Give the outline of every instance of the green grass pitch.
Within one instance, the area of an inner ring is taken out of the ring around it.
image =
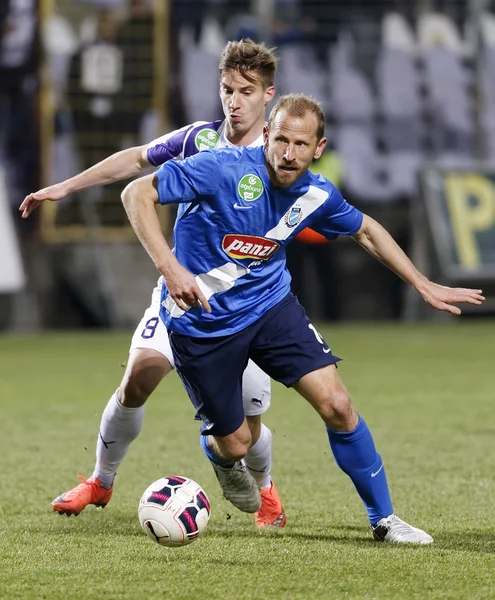
[[[77,483],[76,471],[91,474],[101,411],[122,377],[130,335],[93,333],[0,337],[0,599],[155,599],[296,600],[355,598],[495,599],[495,481],[494,474],[495,404],[495,321],[458,321],[451,323],[416,325],[362,325],[320,328],[334,352],[345,359],[339,371],[371,429],[385,463],[397,515],[433,534],[436,542],[430,547],[402,547],[372,542],[363,507],[349,480],[334,464],[323,427],[315,412],[293,392],[274,383],[272,406],[264,421],[274,430],[274,477],[289,519],[282,532],[257,532],[250,516],[235,510],[222,496],[213,473],[200,449],[193,411],[175,373],[168,377],[148,403],[143,431],[118,472],[113,500],[104,511],[89,507],[77,518],[61,517],[51,512],[50,500]],[[141,530],[136,507],[142,492],[152,481],[170,473],[195,478],[205,489],[212,504],[212,515],[206,535],[188,547],[167,550],[151,542]]]

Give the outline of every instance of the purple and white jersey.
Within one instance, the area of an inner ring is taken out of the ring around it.
[[[226,138],[225,131],[225,119],[212,122],[198,121],[155,139],[148,145],[147,154],[148,161],[154,166],[160,166],[169,160],[182,160],[201,151],[227,147],[237,148]],[[263,141],[263,137],[261,133],[260,136],[250,144],[250,147],[256,147],[262,145]]]

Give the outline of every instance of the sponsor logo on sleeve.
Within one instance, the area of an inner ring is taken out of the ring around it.
[[[195,137],[195,143],[196,147],[199,151],[208,150],[214,149],[217,145],[220,137],[217,131],[209,128],[204,128],[197,133]]]
[[[237,234],[228,234],[223,238],[222,247],[224,251],[229,257],[237,259],[254,259],[262,261],[266,261],[279,249],[280,245],[276,242],[262,237]]]
[[[238,184],[238,193],[241,199],[245,201],[250,202],[257,200],[262,194],[264,190],[263,184],[261,180],[257,175],[251,174],[247,174],[241,178]]]

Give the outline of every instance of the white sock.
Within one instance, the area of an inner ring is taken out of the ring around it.
[[[109,488],[112,484],[117,470],[124,458],[132,441],[139,435],[142,427],[144,412],[144,405],[137,408],[131,408],[123,406],[118,398],[118,389],[110,399],[102,415],[96,449],[96,462],[93,475],[101,480],[103,487]]]
[[[256,481],[260,489],[271,486],[271,479],[270,475],[271,467],[272,433],[270,429],[261,423],[261,432],[258,440],[248,451],[244,458],[244,462],[249,471]]]

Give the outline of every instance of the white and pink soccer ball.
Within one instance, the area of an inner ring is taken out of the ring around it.
[[[140,499],[138,510],[139,519],[143,529],[150,539],[163,546],[178,547],[189,544],[198,538],[206,529],[210,515],[210,503],[206,494],[200,485],[193,480],[180,476],[167,476],[156,481],[147,488]]]

